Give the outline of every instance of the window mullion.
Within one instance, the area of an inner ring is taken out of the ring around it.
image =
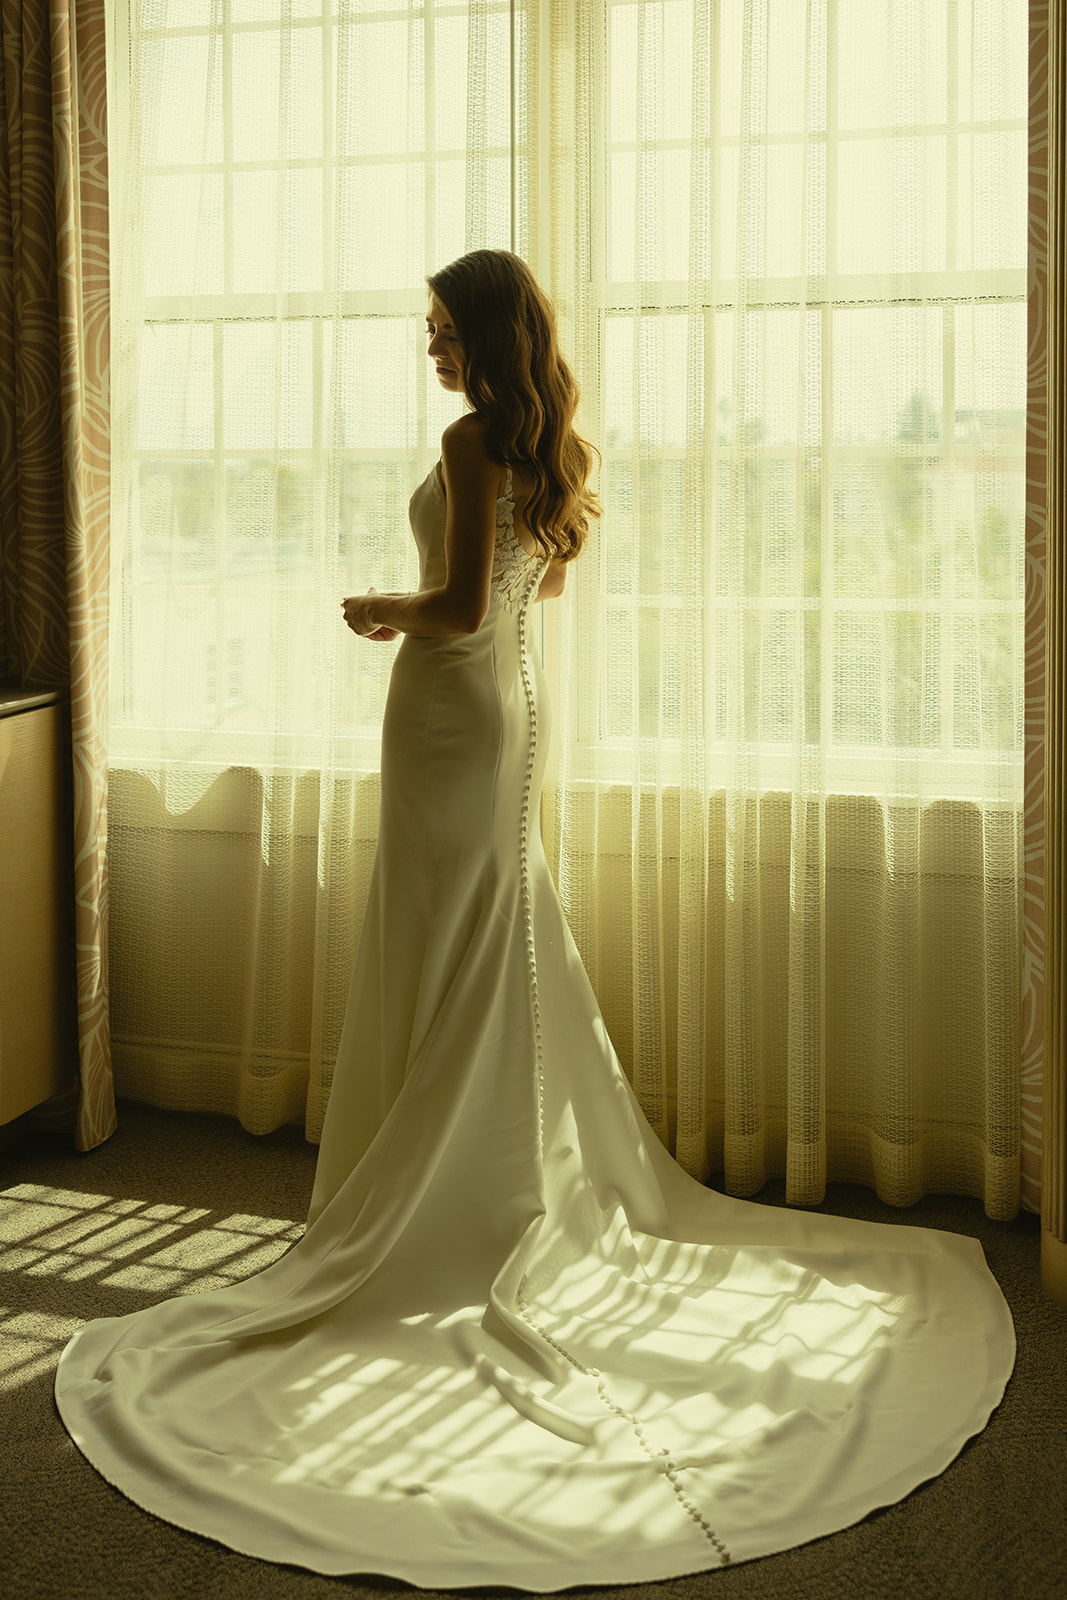
[[[955,723],[956,615],[956,531],[955,358],[955,308],[950,305],[943,309],[942,354],[942,408],[940,477],[943,485],[942,502],[940,509],[942,557],[941,652],[941,737],[943,750],[948,754],[954,750]],[[925,522],[926,508],[924,496],[923,516]]]
[[[225,296],[232,296],[234,289],[233,173],[234,159],[233,136],[233,73],[231,19],[231,0],[221,0],[221,27],[223,60],[222,87],[223,196],[223,287]]]
[[[332,20],[327,14],[323,19],[321,30],[322,93],[322,131],[323,149],[322,172],[322,252],[323,274],[322,291],[332,300],[337,288],[334,253],[334,207],[330,200],[335,192],[338,142],[336,127],[337,115],[337,98],[334,87],[335,71],[335,28]]]
[[[214,594],[215,722],[222,723],[224,710],[224,696],[218,687],[223,682],[227,642],[225,560],[226,514],[224,436],[224,327],[216,321],[213,326],[213,390],[214,412],[213,440],[214,558],[215,577]]]
[[[943,306],[942,351],[942,406],[940,478],[944,486],[941,507],[942,579],[940,681],[942,749],[947,753],[953,752],[955,737],[956,609],[956,442],[955,305]],[[958,190],[959,144],[958,136],[959,24],[957,0],[947,0],[946,93],[948,128],[946,156],[946,267],[950,273],[958,269]]]
[[[947,36],[946,45],[947,67],[946,97],[947,107],[946,180],[946,268],[948,272],[956,272],[958,265],[959,106],[959,78],[958,61],[959,33],[958,0],[946,0],[946,18]]]
[[[829,298],[821,313],[822,403],[821,429],[820,638],[820,740],[826,749],[834,743],[834,696],[836,637],[836,584],[834,554],[834,491],[835,467],[833,356],[834,351],[833,300],[836,285],[837,243],[838,22],[838,0],[827,0],[826,29],[826,162],[825,176],[826,214],[824,267]]]

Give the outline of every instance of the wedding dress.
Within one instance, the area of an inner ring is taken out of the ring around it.
[[[303,1239],[271,1267],[242,1283],[86,1325],[62,1354],[56,1389],[60,1415],[81,1451],[127,1497],[167,1520],[255,1556],[333,1574],[373,1572],[433,1588],[504,1584],[533,1591],[657,1579],[777,1552],[849,1525],[944,1470],[998,1404],[1015,1361],[1011,1315],[975,1240],[908,1224],[875,1224],[760,1205],[706,1190],[677,1167],[646,1123],[613,1051],[550,877],[536,822],[550,715],[530,617],[545,562],[516,536],[510,474],[501,500],[489,614],[475,635],[403,641],[395,658],[383,731],[381,828],[376,863]],[[424,589],[444,581],[444,489],[436,467],[410,502]]]

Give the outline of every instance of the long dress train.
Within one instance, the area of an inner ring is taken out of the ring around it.
[[[975,1240],[906,1224],[876,1224],[763,1206],[707,1191],[672,1162],[645,1121],[616,1059],[548,871],[536,820],[548,735],[548,705],[529,620],[544,562],[515,536],[510,478],[500,503],[490,613],[475,635],[403,641],[395,658],[383,730],[381,834],[304,1238],[284,1257],[244,1283],[87,1324],[62,1353],[55,1393],[63,1421],[84,1455],[126,1496],[159,1516],[252,1555],[328,1573],[377,1572],[432,1588],[503,1584],[533,1590],[657,1579],[780,1551],[849,1525],[942,1471],[998,1404],[1015,1361],[1008,1308]],[[424,588],[444,580],[444,491],[436,468],[410,502]]]

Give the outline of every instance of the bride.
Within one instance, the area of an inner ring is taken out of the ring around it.
[[[108,1480],[148,1511],[249,1554],[326,1573],[376,1572],[435,1589],[500,1584],[534,1591],[659,1579],[777,1552],[850,1525],[945,1469],[1000,1401],[1015,1359],[1011,1316],[976,1241],[923,1227],[867,1223],[764,1206],[707,1191],[676,1166],[646,1123],[613,1051],[549,874],[536,818],[549,741],[549,701],[529,622],[534,602],[559,594],[598,507],[586,484],[593,453],[573,428],[578,389],[558,348],[551,306],[522,260],[504,251],[474,251],[429,279],[428,349],[441,386],[464,396],[470,410],[443,433],[440,461],[410,500],[421,579],[415,594],[360,594],[342,602],[347,626],[370,641],[403,640],[395,657],[383,727],[379,845],[303,1238],[287,1255],[244,1283],[87,1324],[63,1352],[55,1386],[62,1419],[81,1450]]]

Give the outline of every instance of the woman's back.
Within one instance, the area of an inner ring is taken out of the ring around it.
[[[491,588],[496,602],[514,614],[527,586],[533,584],[543,572],[546,560],[543,550],[523,522],[522,476],[507,468],[501,470],[500,492],[496,501],[496,523]],[[446,532],[447,494],[439,461],[412,496],[409,506],[411,526],[420,557],[420,589],[434,589],[444,584],[447,573],[445,536]],[[525,489],[528,498],[530,481],[526,478]]]

